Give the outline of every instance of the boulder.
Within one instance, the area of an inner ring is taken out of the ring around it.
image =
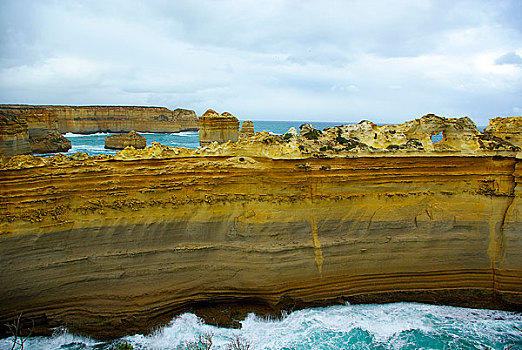
[[[36,135],[29,138],[29,142],[31,147],[31,152],[35,154],[50,153],[63,152],[67,152],[72,146],[71,141],[66,138],[57,131],[49,131],[48,133]]]
[[[129,133],[125,134],[118,134],[109,136],[105,138],[105,149],[123,149],[129,146],[131,146],[137,149],[141,149],[146,147],[146,138],[140,135],[134,131],[130,131]]]

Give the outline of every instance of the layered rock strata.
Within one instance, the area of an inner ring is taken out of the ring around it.
[[[154,144],[143,150],[124,149],[115,156],[59,155],[48,158],[18,155],[0,164],[0,325],[22,314],[27,325],[34,321],[38,330],[63,325],[76,332],[107,338],[148,330],[180,312],[192,311],[222,324],[232,324],[245,310],[276,314],[283,309],[348,302],[414,301],[515,310],[522,310],[522,157],[514,145],[501,149],[473,142],[480,134],[462,138],[464,150],[457,149],[456,134],[448,146],[429,152],[424,145],[430,137],[408,138],[402,145],[417,139],[422,146],[374,148],[360,141],[353,148],[346,145],[356,142],[342,128],[319,131],[310,126],[301,128],[301,135],[279,136],[260,133],[243,140],[191,150]],[[464,135],[470,135],[472,128],[463,128]],[[331,141],[333,146],[320,152]]]
[[[254,123],[251,121],[243,121],[241,124],[241,128],[239,134],[239,138],[244,138],[249,137],[255,134]]]
[[[484,131],[486,134],[490,134],[494,136],[508,141],[513,144],[517,146],[522,147],[522,117],[510,117],[504,118],[498,117],[490,120],[489,124]]]
[[[146,138],[140,135],[134,131],[132,131],[126,134],[118,134],[109,136],[105,138],[105,149],[123,149],[130,146],[137,149],[141,149],[146,147]]]
[[[27,124],[15,116],[7,113],[0,111],[0,156],[10,156],[24,154],[28,154],[32,151],[29,142],[29,136]]]
[[[183,109],[170,110],[162,107],[118,106],[55,106],[9,105],[0,105],[0,109],[9,109],[24,116],[31,125],[30,117],[49,128],[64,133],[70,132],[87,134],[101,132],[108,132],[125,133],[134,130],[140,132],[169,132],[192,131],[197,130],[197,117],[194,111]],[[52,121],[41,117],[42,111],[53,116]]]
[[[56,113],[46,108],[34,106],[21,108],[13,106],[0,105],[0,111],[5,114],[14,116],[18,119],[26,123],[28,131],[29,141],[31,152],[37,154],[46,153],[67,152],[71,147],[71,142],[58,132],[58,122]]]
[[[221,115],[213,110],[208,110],[198,119],[200,146],[206,146],[213,142],[222,143],[229,141],[234,142],[238,140],[239,136],[239,122],[237,118],[231,114],[227,112],[222,113]]]

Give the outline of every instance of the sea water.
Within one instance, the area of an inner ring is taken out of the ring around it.
[[[24,349],[110,349],[120,343],[128,343],[135,349],[177,349],[187,343],[195,340],[200,336],[211,335],[214,345],[212,349],[227,349],[227,345],[237,337],[250,345],[250,350],[259,349],[311,349],[491,349],[522,349],[522,314],[502,311],[463,308],[412,303],[389,303],[391,304],[344,305],[306,309],[292,312],[280,319],[264,319],[251,314],[242,322],[240,329],[222,328],[208,325],[193,314],[187,313],[174,318],[169,325],[158,329],[149,335],[130,335],[112,342],[102,342],[72,334],[64,330],[57,330],[56,334],[50,337],[33,337],[28,339],[24,345]],[[12,338],[0,340],[0,349],[10,349]]]
[[[279,319],[264,319],[251,314],[243,321],[240,329],[229,329],[207,325],[194,314],[187,313],[173,319],[169,325],[158,329],[149,335],[130,335],[112,342],[103,342],[69,333],[66,329],[57,329],[54,335],[49,337],[32,337],[26,340],[23,349],[110,349],[119,343],[127,342],[137,349],[176,349],[188,342],[194,341],[200,335],[212,335],[214,349],[224,349],[236,337],[240,337],[251,345],[250,350],[259,349],[442,349],[505,349],[522,349],[522,314],[502,311],[473,309],[412,303],[394,303],[377,305],[346,305],[306,309],[292,312]],[[91,155],[106,153],[114,155],[114,151],[104,149],[104,138],[111,134],[99,133],[91,135],[65,134],[72,142],[72,149],[66,153],[85,152]],[[199,144],[197,131],[168,134],[141,133],[147,138],[147,144],[156,141],[170,146],[196,148]],[[292,127],[298,128],[303,122],[286,122],[254,121],[256,132],[265,130],[274,134],[282,134]],[[0,349],[11,349],[12,338],[0,339]],[[311,123],[317,128],[340,125],[341,123]]]

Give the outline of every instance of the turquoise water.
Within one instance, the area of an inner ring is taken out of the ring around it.
[[[212,334],[214,349],[226,349],[227,344],[237,336],[250,344],[252,349],[279,349],[283,350],[296,349],[479,349],[504,349],[513,345],[512,349],[522,349],[522,333],[514,327],[522,328],[522,314],[499,311],[472,309],[411,303],[392,303],[394,304],[347,305],[306,309],[294,312],[279,320],[266,320],[251,314],[243,321],[241,329],[230,329],[211,326],[204,323],[193,314],[184,314],[172,320],[170,324],[147,336],[141,335],[131,335],[111,343],[97,341],[93,339],[77,336],[61,330],[51,337],[31,337],[25,344],[24,349],[109,349],[119,342],[127,342],[137,349],[176,349],[185,343],[193,341],[200,335]],[[9,349],[10,339],[0,340],[0,349]]]

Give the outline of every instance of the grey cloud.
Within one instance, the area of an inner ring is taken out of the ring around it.
[[[246,118],[359,120],[363,116],[378,121],[398,121],[433,112],[450,116],[469,115],[477,121],[518,107],[522,91],[522,69],[514,64],[497,65],[499,52],[508,52],[522,48],[521,25],[514,14],[521,9],[519,0],[478,1],[466,0],[384,1],[368,0],[340,1],[285,0],[281,1],[158,1],[113,0],[61,1],[2,0],[0,6],[0,102],[82,104],[157,104],[173,107],[193,108],[200,114],[208,108],[230,111]]]
[[[512,64],[515,65],[522,65],[522,57],[515,52],[512,51],[505,54],[501,56],[495,60],[495,64],[500,65]]]

